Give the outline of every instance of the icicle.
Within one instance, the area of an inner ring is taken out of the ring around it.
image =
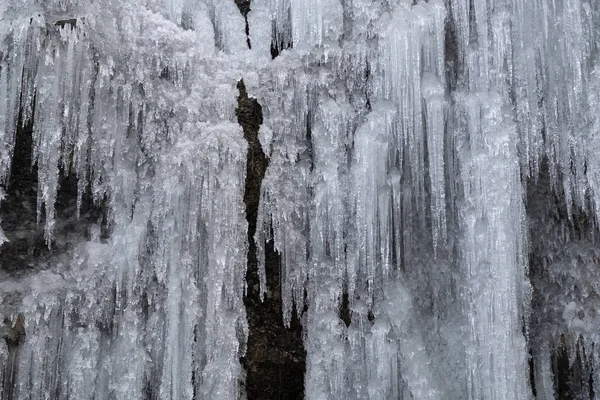
[[[310,245],[311,267],[309,271],[307,294],[308,309],[306,342],[307,354],[306,397],[312,399],[344,397],[346,389],[345,381],[346,333],[345,325],[338,315],[344,282],[344,276],[346,269],[345,241],[347,194],[344,189],[347,178],[348,168],[345,150],[348,145],[348,135],[350,107],[339,99],[340,103],[326,96],[321,96],[311,127],[311,142],[313,151],[312,170],[313,191],[310,219]]]
[[[400,281],[392,281],[384,285],[384,298],[374,309],[376,327],[378,320],[390,321],[390,331],[387,335],[387,342],[395,343],[398,349],[394,349],[391,355],[383,355],[391,358],[386,366],[384,362],[379,369],[389,369],[390,376],[385,379],[389,388],[389,394],[384,398],[396,397],[399,389],[395,387],[399,376],[405,380],[411,394],[416,398],[431,400],[445,398],[437,387],[437,379],[423,339],[423,335],[415,318],[411,296]],[[399,366],[393,366],[397,361]]]
[[[257,232],[255,239],[257,244],[257,255],[259,262],[259,271],[264,271],[264,251],[262,244],[272,229],[275,248],[281,255],[281,284],[284,324],[289,325],[294,303],[297,309],[304,309],[304,296],[309,266],[308,254],[309,212],[310,197],[308,192],[311,165],[306,138],[307,121],[309,112],[308,96],[309,86],[304,75],[294,76],[294,70],[283,74],[275,79],[275,84],[280,85],[280,89],[286,89],[281,97],[273,100],[273,107],[281,111],[277,119],[267,119],[267,124],[273,128],[273,148],[267,170],[261,186],[261,199],[259,205]],[[279,179],[282,175],[286,177],[283,182]],[[290,114],[291,118],[283,117]]]
[[[445,149],[445,110],[444,91],[442,86],[435,76],[425,75],[421,84],[425,106],[426,124],[429,165],[429,174],[431,182],[430,187],[433,242],[434,250],[445,244],[446,236],[446,206],[444,157]]]
[[[11,163],[14,147],[15,136],[21,108],[21,88],[23,84],[22,80],[23,76],[28,77],[27,70],[24,66],[26,61],[33,61],[26,58],[27,54],[22,50],[32,45],[36,38],[35,31],[39,21],[35,18],[29,28],[28,21],[20,20],[12,21],[7,32],[2,32],[7,45],[5,52],[0,59],[0,179],[5,184],[9,177]],[[28,122],[27,118],[22,122]]]
[[[326,43],[336,43],[342,33],[343,21],[343,10],[342,5],[339,0],[300,0],[300,1],[290,1],[290,8],[292,32],[292,36],[294,47],[304,51],[316,46],[322,46]]]
[[[36,93],[36,111],[33,129],[34,143],[33,154],[38,167],[38,189],[37,212],[39,224],[42,213],[42,205],[44,205],[45,219],[45,236],[47,241],[51,241],[54,229],[55,217],[54,205],[58,188],[59,168],[61,149],[62,128],[59,111],[54,101],[59,91],[59,83],[63,72],[62,68],[60,48],[54,44],[50,44],[46,51],[45,57],[40,57],[40,65],[38,69],[38,85]]]
[[[404,5],[397,6],[383,34],[383,39],[380,45],[379,75],[375,77],[375,94],[379,97],[391,100],[397,105],[398,113],[396,136],[393,143],[399,158],[396,165],[407,170],[417,204],[425,202],[425,179],[426,175],[425,162],[425,144],[428,144],[429,172],[431,183],[431,205],[422,204],[415,218],[421,227],[425,227],[425,207],[430,205],[433,218],[432,234],[435,247],[444,241],[445,233],[445,176],[443,160],[444,150],[444,125],[443,107],[445,86],[444,51],[444,25],[445,11],[442,3],[437,1],[421,3],[411,7]],[[408,157],[406,167],[402,163],[404,148]],[[432,101],[435,91],[435,106]]]
[[[281,278],[283,313],[284,323],[289,324],[294,303],[298,309],[302,309],[304,305],[304,290],[308,272],[306,225],[307,221],[307,210],[303,207],[296,209],[296,204],[305,204],[308,200],[306,191],[309,167],[306,162],[299,164],[292,163],[287,157],[294,157],[296,154],[286,155],[273,154],[262,185],[261,203],[259,213],[264,215],[258,218],[266,224],[272,221],[273,237],[275,248],[282,253],[281,268]],[[282,185],[276,177],[286,175],[286,182]],[[257,243],[265,237],[257,236]],[[259,259],[264,260],[264,255],[258,254]],[[267,224],[263,229],[271,229]],[[261,268],[264,270],[264,263]]]
[[[350,258],[348,262],[348,289],[351,297],[358,281],[366,279],[370,295],[373,295],[375,280],[386,279],[390,272],[391,249],[387,241],[391,238],[389,221],[390,217],[390,205],[388,201],[392,194],[387,182],[388,161],[390,144],[392,137],[395,109],[386,103],[378,103],[373,106],[373,110],[364,125],[360,127],[355,136],[353,175],[353,201],[356,235],[354,248],[350,247]]]
[[[519,324],[523,305],[519,303],[524,277],[524,268],[518,264],[522,261],[519,235],[523,209],[518,166],[516,159],[514,127],[505,122],[507,118],[501,112],[501,99],[498,94],[488,93],[485,99],[472,94],[464,100],[464,118],[469,124],[464,128],[469,134],[469,140],[459,152],[465,190],[465,202],[461,211],[465,232],[463,262],[464,273],[467,280],[466,309],[469,320],[471,344],[467,352],[467,373],[471,378],[469,395],[474,398],[497,399],[514,399],[531,397],[526,380],[526,358],[525,343]]]
[[[346,389],[345,380],[344,360],[346,356],[345,345],[345,325],[337,314],[337,302],[341,295],[341,286],[339,282],[316,276],[311,280],[310,295],[311,300],[308,306],[310,310],[307,323],[307,339],[306,343],[307,353],[306,388],[306,399],[312,399],[343,398]]]
[[[245,25],[244,18],[235,5],[234,1],[227,1],[213,0],[212,8],[213,18],[213,24],[215,28],[215,42],[217,47],[227,53],[232,54],[240,53],[247,50],[248,46],[246,40],[246,35],[244,29]]]
[[[1,226],[1,219],[0,222],[0,249],[3,243],[9,242],[9,240],[6,236]],[[4,190],[5,189],[0,188],[0,203],[5,200],[6,194]]]
[[[344,104],[340,105],[331,99],[325,99],[320,102],[314,122],[311,128],[311,135],[313,150],[313,205],[310,216],[311,225],[310,252],[314,265],[330,265],[329,270],[320,272],[341,284],[346,267],[344,231],[346,227],[346,194],[344,189],[347,177],[347,161],[345,150],[347,148],[349,107],[344,108]]]
[[[246,145],[240,125],[231,123],[225,123],[220,126],[211,126],[203,128],[208,147],[220,157],[208,157],[204,167],[208,178],[202,185],[202,215],[207,231],[207,258],[205,287],[206,293],[205,314],[206,322],[206,356],[208,362],[203,373],[203,383],[202,392],[206,398],[224,399],[237,398],[239,394],[239,383],[242,371],[238,360],[243,354],[248,329],[242,297],[245,285],[247,243],[244,234],[247,230],[242,201],[246,164]]]
[[[536,397],[545,400],[550,400],[554,399],[554,376],[552,372],[552,367],[551,352],[547,345],[537,348],[538,353],[534,355],[535,375],[535,379]]]
[[[273,28],[268,5],[265,1],[256,1],[252,4],[252,8],[248,15],[249,35],[250,44],[254,53],[259,57],[261,57],[267,60],[271,58],[271,48],[272,44]]]

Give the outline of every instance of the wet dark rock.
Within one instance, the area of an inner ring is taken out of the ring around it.
[[[250,0],[235,0],[235,3],[239,9],[241,14],[245,17],[246,17],[250,10],[250,6],[251,2]]]
[[[4,319],[2,329],[2,333],[1,335],[10,349],[12,347],[16,347],[20,345],[24,339],[25,335],[25,320],[23,315],[19,314],[14,322],[8,317]]]
[[[75,18],[70,19],[60,20],[55,23],[55,27],[56,26],[63,28],[66,26],[68,27],[72,27],[70,28],[73,29],[75,28],[77,24],[77,19]]]
[[[262,149],[258,137],[259,128],[262,123],[262,108],[256,99],[248,97],[243,80],[238,83],[239,94],[236,114],[244,132],[244,136],[248,143],[246,186],[244,198],[248,223],[248,239],[249,243],[247,276],[248,292],[245,301],[249,330],[247,351],[242,363],[246,370],[246,392],[248,400],[269,400],[282,399],[291,400],[304,398],[304,378],[306,353],[302,342],[302,328],[295,314],[289,329],[284,326],[282,318],[282,306],[280,280],[280,256],[274,249],[272,241],[265,244],[265,258],[268,294],[261,303],[255,237],[261,184],[268,165],[268,160]]]
[[[30,269],[39,264],[40,259],[66,249],[72,242],[87,237],[90,224],[101,223],[104,237],[108,237],[108,228],[106,224],[106,208],[102,205],[94,205],[88,192],[83,199],[79,219],[77,215],[77,179],[74,174],[61,171],[55,206],[55,239],[48,244],[44,236],[44,228],[45,220],[43,205],[38,224],[37,206],[38,170],[32,158],[33,140],[33,123],[19,121],[16,136],[10,176],[5,188],[5,198],[0,203],[1,226],[8,240],[0,248],[0,269],[8,273],[19,273]]]

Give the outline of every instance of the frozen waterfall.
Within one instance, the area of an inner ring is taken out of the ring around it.
[[[380,400],[453,400],[600,399],[600,145],[600,1],[587,0],[0,0],[0,400],[233,400],[237,399]],[[295,373],[300,388],[288,386]]]

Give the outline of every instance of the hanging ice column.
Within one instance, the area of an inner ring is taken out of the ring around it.
[[[306,340],[307,357],[306,394],[307,399],[367,398],[372,399],[404,398],[435,399],[444,398],[445,392],[439,389],[435,362],[431,360],[410,290],[412,282],[400,272],[404,252],[403,241],[417,241],[411,234],[426,224],[426,215],[434,214],[431,230],[423,234],[427,243],[443,243],[445,236],[445,96],[443,39],[445,11],[442,1],[421,2],[414,6],[407,2],[382,12],[381,32],[377,32],[378,47],[369,52],[369,73],[356,64],[332,74],[327,62],[343,53],[347,60],[357,59],[355,43],[337,42],[339,31],[309,31],[306,27],[309,20],[317,27],[325,18],[314,10],[327,10],[338,19],[331,23],[334,28],[341,26],[338,0],[293,2],[287,9],[285,1],[276,2],[271,10],[280,34],[288,29],[294,33],[294,49],[315,50],[301,59],[310,66],[278,75],[274,83],[276,95],[260,100],[268,112],[267,123],[273,127],[273,153],[263,184],[260,218],[267,234],[272,220],[275,247],[282,253],[282,292],[285,321],[290,319],[293,297],[298,309],[303,309],[304,289],[307,293]],[[361,72],[361,78],[369,74],[370,112],[366,116],[355,109],[364,93],[345,85],[343,73],[353,68]],[[346,328],[338,314],[343,290],[347,290],[352,314],[350,325]],[[294,54],[291,50],[274,61],[288,68]],[[427,178],[436,189],[430,203],[425,190]],[[354,29],[367,36],[366,25]],[[310,144],[306,139],[307,120],[310,127]],[[290,10],[290,21],[282,10]],[[328,57],[320,57],[323,47]],[[416,189],[403,191],[402,185]],[[355,2],[357,15],[361,2]]]
[[[509,2],[497,1],[489,2],[479,1],[473,2],[474,8],[469,14],[469,1],[453,1],[453,14],[456,21],[459,46],[459,64],[464,67],[459,72],[459,88],[454,97],[454,117],[456,121],[456,148],[464,197],[459,208],[459,221],[463,237],[461,241],[461,268],[464,280],[463,306],[469,338],[466,348],[468,398],[489,400],[504,399],[526,399],[532,396],[528,382],[527,347],[523,333],[525,304],[528,304],[528,284],[525,277],[523,235],[524,208],[518,156],[516,145],[518,138],[511,111],[505,66],[511,66],[510,25]]]
[[[391,19],[380,34],[379,57],[373,83],[375,97],[393,102],[397,110],[396,122],[393,130],[389,132],[392,146],[391,163],[404,175],[403,179],[410,184],[414,203],[418,207],[407,212],[407,216],[415,221],[406,221],[408,228],[426,229],[426,215],[431,215],[431,240],[435,249],[444,245],[446,237],[446,206],[444,153],[446,145],[445,132],[446,101],[445,96],[444,35],[445,9],[442,1],[434,0],[413,5],[406,3],[398,5],[393,12]],[[430,190],[430,202],[426,205],[426,188],[428,182]],[[393,197],[403,198],[403,193],[395,192]],[[398,252],[397,256],[405,257]],[[396,244],[401,240],[397,237]]]
[[[158,178],[167,189],[157,192],[163,202],[156,212],[156,225],[160,228],[157,254],[162,255],[156,263],[156,273],[167,289],[163,330],[164,362],[161,384],[161,398],[192,399],[194,390],[200,398],[221,399],[235,399],[240,397],[240,382],[242,371],[239,359],[244,353],[247,334],[246,314],[241,297],[245,286],[246,249],[245,234],[246,224],[242,207],[243,185],[246,147],[240,125],[223,121],[219,126],[202,123],[188,124],[189,133],[165,159],[166,165],[160,169],[164,175]],[[180,171],[175,177],[171,171]]]
[[[63,26],[47,15],[15,19],[0,27],[3,47],[0,65],[0,184],[8,179],[20,111],[24,123],[33,118],[33,152],[38,174],[38,212],[45,210],[46,235],[51,240],[55,199],[62,172],[72,170],[79,179],[78,207],[87,188],[97,202],[107,199],[111,223],[110,238],[100,238],[98,226],[92,227],[90,237],[76,237],[67,249],[48,258],[41,255],[35,266],[11,275],[0,265],[0,311],[4,318],[17,310],[27,332],[19,344],[18,357],[7,357],[7,343],[0,341],[0,370],[19,371],[1,380],[0,397],[19,399],[149,398],[182,399],[200,398],[229,400],[241,397],[242,368],[239,359],[244,353],[247,334],[245,311],[242,300],[246,265],[246,225],[242,198],[245,178],[246,146],[240,126],[234,121],[236,74],[208,75],[220,61],[196,49],[198,42],[213,50],[215,41],[207,30],[191,33],[146,8],[99,3],[97,9]]]
[[[301,1],[290,0],[291,15],[292,39],[295,46],[301,49],[307,50],[317,46],[321,46],[327,41],[336,42],[342,33],[343,19],[343,10],[339,0],[299,0]],[[279,3],[285,4],[285,1]]]
[[[416,269],[412,252],[418,229],[436,249],[446,238],[445,170],[444,161],[445,137],[445,118],[444,49],[443,45],[445,10],[442,2],[433,0],[412,5],[406,2],[395,7],[380,33],[377,59],[372,61],[374,65],[372,110],[355,134],[353,151],[351,212],[355,238],[349,239],[348,290],[352,297],[353,289],[368,288],[368,293],[360,293],[372,310],[375,322],[365,326],[361,318],[361,300],[352,305],[354,318],[348,330],[352,347],[358,344],[357,335],[364,335],[365,366],[367,371],[368,399],[402,398],[437,399],[447,396],[439,386],[435,362],[431,360],[424,342],[423,325],[418,322],[417,311],[413,304],[412,286],[416,284],[402,271]],[[431,202],[427,202],[425,192],[427,178],[431,189]],[[431,215],[431,231],[426,230],[426,215]],[[421,244],[420,249],[431,249]],[[424,260],[424,253],[417,257]]]
[[[246,244],[242,197],[246,146],[238,124],[224,122],[218,125],[190,124],[180,133],[177,145],[160,157],[156,166],[157,174],[140,191],[132,220],[116,222],[112,238],[106,243],[100,243],[97,237],[74,248],[68,268],[58,272],[50,270],[12,282],[13,287],[25,294],[19,309],[27,324],[27,334],[20,353],[15,399],[88,398],[142,399],[146,396],[169,399],[193,399],[194,393],[201,398],[226,400],[239,398],[242,371],[239,359],[244,352],[247,333],[245,311],[241,300],[244,285]],[[61,396],[53,397],[60,390]]]

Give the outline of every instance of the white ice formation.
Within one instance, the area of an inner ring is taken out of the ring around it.
[[[256,236],[262,288],[265,292],[264,241],[270,239],[281,256],[282,320],[289,325],[294,309],[301,310],[306,356],[305,395],[306,399],[437,399],[504,400],[551,399],[566,386],[575,399],[600,397],[600,252],[595,241],[600,210],[600,2],[585,0],[252,0],[248,17],[248,47],[244,18],[232,0],[0,0],[0,185],[9,184],[17,130],[32,123],[32,160],[37,166],[37,215],[49,247],[57,240],[55,207],[62,174],[77,176],[78,212],[86,193],[109,210],[110,237],[100,239],[97,226],[66,249],[17,274],[0,268],[0,314],[11,322],[23,316],[26,334],[16,356],[8,340],[0,342],[0,383],[0,399],[244,399],[244,371],[239,360],[245,353],[248,329],[244,297],[248,243],[243,201],[247,146],[235,113],[240,78],[262,106],[261,144],[270,161],[262,185]],[[348,326],[340,315],[345,293],[352,317]],[[562,351],[569,367],[559,369]],[[0,230],[0,243],[12,240]]]

